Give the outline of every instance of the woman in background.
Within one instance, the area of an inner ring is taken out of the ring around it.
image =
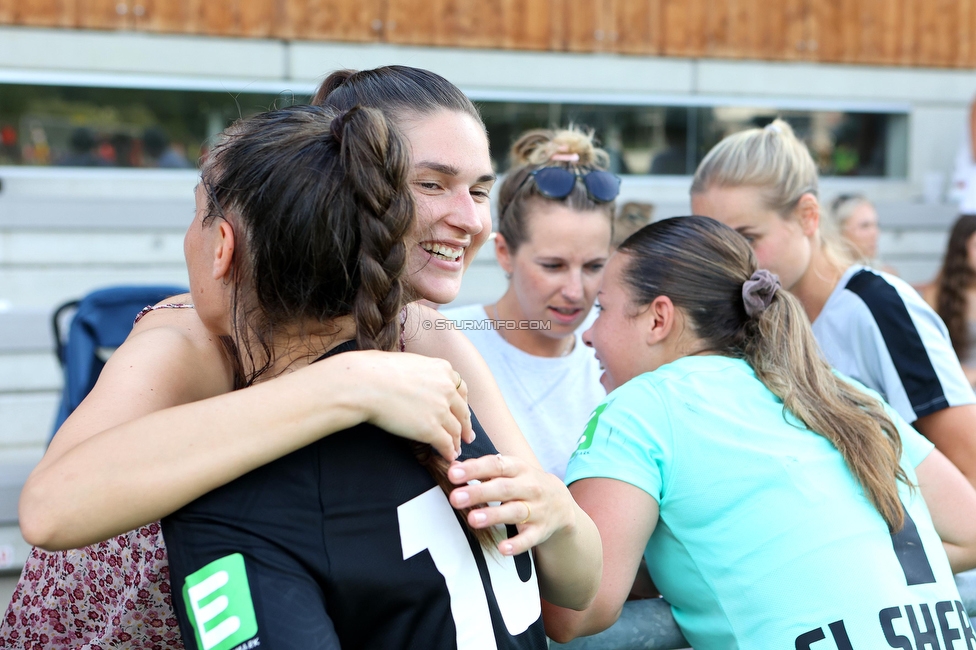
[[[778,275],[782,283],[803,305],[815,336],[829,364],[878,392],[899,414],[936,445],[976,485],[976,397],[958,362],[943,322],[907,282],[854,262],[821,231],[817,168],[809,152],[785,121],[777,120],[763,129],[751,129],[726,137],[707,154],[696,171],[691,190],[692,212],[715,218],[743,235],[754,249],[760,266]]]
[[[456,321],[487,362],[519,426],[544,468],[561,478],[590,412],[606,396],[599,383],[599,367],[591,351],[582,344],[578,331],[590,312],[603,269],[610,251],[614,205],[620,181],[606,170],[609,158],[605,151],[596,147],[591,134],[572,128],[557,130],[532,130],[520,136],[511,149],[512,168],[502,183],[498,196],[499,223],[495,243],[497,258],[510,283],[496,303],[445,310],[444,315]]]
[[[923,289],[922,294],[925,299],[936,311],[945,323],[954,349],[971,384],[976,383],[976,215],[961,215],[952,226],[941,268],[935,280]]]
[[[880,234],[878,215],[874,206],[865,196],[858,194],[840,194],[830,204],[829,217],[838,234],[849,246],[853,258],[873,267],[878,268],[890,274],[897,275],[893,267],[881,263],[878,258],[878,242]]]

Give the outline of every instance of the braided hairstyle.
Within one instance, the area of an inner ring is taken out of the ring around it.
[[[214,149],[201,177],[210,202],[204,225],[220,217],[236,228],[238,243],[233,262],[234,295],[232,300],[233,346],[243,373],[238,386],[250,385],[270,371],[275,361],[273,338],[296,324],[304,337],[305,326],[352,314],[356,327],[356,340],[360,349],[396,350],[401,328],[398,315],[405,301],[401,278],[406,258],[405,235],[415,219],[415,204],[408,185],[409,147],[390,122],[377,110],[355,107],[337,115],[334,110],[310,106],[296,106],[255,115],[231,126]]]

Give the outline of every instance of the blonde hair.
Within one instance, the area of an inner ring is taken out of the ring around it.
[[[796,136],[790,125],[780,118],[763,128],[753,128],[726,137],[710,150],[696,170],[690,194],[702,193],[713,187],[729,187],[750,186],[760,189],[765,206],[787,218],[804,194],[818,195],[818,177],[816,165],[808,149]]]
[[[788,220],[802,197],[808,193],[818,198],[819,186],[817,167],[806,145],[798,139],[790,125],[779,117],[763,128],[753,128],[727,136],[710,150],[696,170],[690,191],[692,195],[704,193],[712,188],[753,187],[759,190],[764,205]],[[854,257],[848,246],[842,242],[839,231],[821,218],[820,240],[822,248],[830,260],[844,269],[853,262]]]
[[[864,195],[858,194],[841,194],[834,198],[830,205],[829,215],[832,222],[838,229],[842,229],[849,218],[852,216],[856,209],[862,205],[871,205],[871,202]]]
[[[625,257],[624,282],[635,305],[647,305],[659,296],[667,296],[688,318],[695,333],[709,352],[748,361],[760,381],[783,402],[783,407],[809,429],[830,441],[842,455],[851,473],[893,533],[904,525],[904,511],[898,493],[898,482],[912,485],[900,464],[902,444],[898,430],[881,403],[837,376],[822,356],[803,307],[795,297],[783,288],[775,291],[767,308],[750,317],[743,302],[743,285],[758,270],[755,256],[744,238],[731,229],[710,218],[693,216],[667,219],[653,223],[632,235],[618,249]]]
[[[615,202],[603,203],[594,201],[581,182],[576,182],[569,195],[561,199],[551,199],[541,194],[533,182],[528,182],[528,176],[537,169],[545,167],[561,166],[567,169],[582,168],[606,170],[610,162],[610,155],[597,145],[592,130],[585,131],[574,124],[565,129],[533,129],[522,134],[513,145],[510,152],[511,169],[500,186],[498,204],[498,230],[513,253],[527,238],[527,218],[529,214],[529,204],[535,200],[561,204],[576,211],[600,210],[605,212],[612,226]]]

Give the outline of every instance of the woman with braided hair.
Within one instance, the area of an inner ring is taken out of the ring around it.
[[[324,438],[223,485],[162,520],[173,584],[180,589],[174,598],[186,647],[204,650],[252,645],[301,648],[376,647],[454,648],[463,635],[494,636],[489,612],[482,624],[458,602],[481,604],[508,625],[496,645],[503,648],[544,648],[538,589],[528,554],[516,559],[495,553],[491,537],[481,529],[482,545],[458,523],[447,500],[446,463],[437,463],[428,447],[396,438],[371,425],[360,425]],[[187,234],[186,251],[195,309],[210,330],[233,339],[248,385],[296,369],[316,360],[356,349],[395,350],[399,346],[403,295],[400,275],[406,264],[405,235],[413,225],[415,206],[408,184],[408,145],[378,110],[354,107],[332,118],[320,107],[299,107],[262,114],[237,123],[212,152],[197,191],[197,218]],[[475,420],[476,439],[462,448],[462,457],[497,453]],[[519,600],[515,614],[488,600],[488,595]],[[445,570],[441,562],[469,564],[473,570]],[[478,571],[478,557],[493,579],[484,582]],[[366,478],[366,467],[381,468],[381,477]],[[518,560],[525,562],[526,581],[519,578]]]
[[[951,463],[870,390],[834,372],[822,358],[800,302],[768,270],[761,270],[745,238],[707,217],[678,217],[651,224],[626,239],[609,262],[598,295],[600,315],[584,336],[605,368],[603,382],[610,394],[596,410],[570,463],[566,479],[575,498],[596,522],[604,542],[604,570],[599,595],[586,611],[547,608],[546,624],[556,641],[594,633],[614,623],[627,597],[642,557],[689,644],[698,650],[725,648],[810,648],[950,647],[955,639],[972,646],[976,638],[951,573],[976,566],[976,493]]]
[[[542,598],[569,607],[584,607],[594,595],[600,572],[600,540],[595,528],[559,479],[544,472],[523,438],[483,360],[462,333],[435,324],[443,317],[413,302],[405,307],[404,335],[398,351],[349,351],[248,386],[220,337],[207,328],[196,309],[157,309],[146,315],[106,365],[93,391],[61,428],[21,494],[20,524],[25,538],[35,546],[0,629],[0,648],[21,643],[27,637],[70,635],[72,647],[93,648],[114,643],[137,647],[180,648],[170,597],[184,586],[170,585],[166,550],[157,521],[218,487],[334,433],[365,422],[434,448],[428,463],[457,460],[464,443],[490,442],[500,453],[468,458],[467,454],[449,467],[450,505],[467,513],[466,522],[472,529],[494,530],[507,525],[507,533],[491,535],[499,555],[512,559],[531,549]],[[325,79],[314,102],[343,111],[360,105],[382,110],[404,137],[410,152],[409,188],[417,207],[417,220],[406,236],[404,296],[445,304],[457,296],[463,272],[488,237],[490,226],[488,195],[494,181],[485,129],[476,108],[454,85],[427,70],[392,66],[359,72],[339,71]],[[504,630],[508,619],[494,616],[494,605],[451,609],[461,617],[443,627]],[[462,564],[489,580],[475,548]],[[466,397],[484,425],[484,435],[474,436]],[[521,599],[499,598],[496,602],[515,604],[506,612],[533,612]],[[411,512],[443,516],[439,499]],[[362,475],[384,478],[384,466],[375,466]],[[466,647],[471,637],[457,638],[458,647]],[[249,351],[264,350],[258,340]]]

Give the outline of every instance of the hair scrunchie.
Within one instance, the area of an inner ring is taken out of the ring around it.
[[[769,307],[777,291],[781,286],[778,276],[765,269],[758,269],[752,275],[742,286],[742,297],[745,310],[750,319],[754,319]]]

